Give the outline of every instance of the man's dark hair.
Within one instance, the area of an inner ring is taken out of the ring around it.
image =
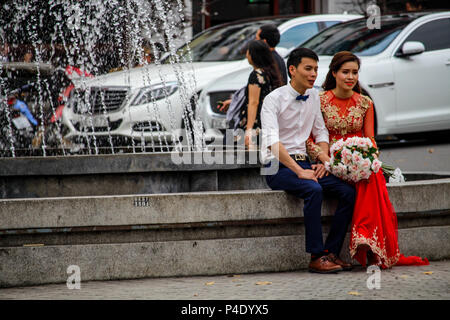
[[[272,48],[276,47],[280,40],[280,34],[278,28],[273,24],[264,24],[259,28],[261,31],[259,37],[260,35],[261,40],[266,40],[267,44]]]
[[[289,68],[292,64],[296,69],[298,66],[301,62],[302,58],[310,58],[314,60],[319,61],[319,59],[316,53],[310,49],[306,48],[297,48],[290,53],[287,62],[287,66],[289,77],[291,79],[291,75],[289,71]]]

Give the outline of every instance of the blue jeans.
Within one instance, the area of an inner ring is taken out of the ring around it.
[[[340,253],[349,223],[351,222],[356,195],[355,188],[334,176],[330,174],[320,179],[316,182],[312,180],[298,178],[294,172],[279,162],[279,169],[276,174],[266,176],[267,183],[272,190],[283,190],[299,198],[304,199],[304,217],[306,244],[306,252],[313,254],[321,254],[325,251],[338,255]],[[338,206],[332,219],[331,227],[327,238],[324,245],[321,220],[321,209],[323,197],[323,192],[329,193],[338,198]],[[311,163],[308,161],[296,161],[304,169],[311,169]]]

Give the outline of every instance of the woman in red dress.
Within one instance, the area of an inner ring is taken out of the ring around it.
[[[428,264],[427,260],[423,261],[418,257],[412,257],[404,258],[399,252],[396,214],[389,198],[382,170],[375,174],[373,172],[368,180],[362,180],[355,184],[357,195],[351,227],[350,248],[350,256],[366,267],[366,259],[369,265],[376,265],[386,269],[396,264]],[[359,58],[350,52],[344,51],[336,54],[330,64],[330,69],[322,87],[325,91],[320,93],[321,109],[325,123],[329,132],[330,146],[338,140],[356,136],[370,138],[375,147],[377,146],[374,136],[374,109],[372,100],[368,97],[361,94],[358,78],[360,63]],[[323,163],[330,160],[329,154],[324,154],[311,137],[308,142],[308,150],[311,158],[318,159]]]

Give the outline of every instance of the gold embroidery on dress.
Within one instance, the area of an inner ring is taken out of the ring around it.
[[[395,255],[391,257],[388,257],[385,247],[385,243],[386,239],[383,239],[383,244],[378,240],[377,231],[377,227],[374,229],[372,237],[368,238],[364,236],[357,232],[355,226],[353,226],[350,247],[350,255],[352,259],[355,256],[358,246],[364,244],[369,245],[372,252],[379,256],[383,264],[388,268],[389,268],[396,264],[399,259],[400,255],[399,249],[397,248]]]
[[[360,94],[354,106],[348,108],[348,114],[341,116],[339,112],[339,107],[331,103],[329,96],[326,92],[322,91],[319,94],[321,105],[321,110],[326,126],[330,132],[340,134],[342,137],[349,133],[361,130],[364,123],[364,118],[366,111],[370,108],[372,101],[369,97]],[[317,156],[321,149],[313,142],[307,142],[307,152],[313,161],[317,160]],[[338,140],[334,137],[329,144],[330,147]]]
[[[316,161],[317,160],[317,156],[322,152],[322,149],[311,140],[309,138],[306,142],[307,153],[309,157],[310,157],[312,161]]]
[[[340,115],[339,111],[339,107],[331,103],[329,96],[324,92],[320,92],[321,110],[328,129],[337,133],[343,136],[350,132],[353,132],[361,130],[363,126],[364,118],[366,112],[370,105],[371,99],[363,95],[360,95],[356,102],[356,104],[344,111],[348,114]]]

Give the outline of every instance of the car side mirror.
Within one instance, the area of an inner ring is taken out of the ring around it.
[[[397,52],[396,56],[399,57],[404,57],[419,54],[425,51],[425,47],[423,43],[422,42],[414,41],[407,41],[402,45],[401,49],[402,50]]]

